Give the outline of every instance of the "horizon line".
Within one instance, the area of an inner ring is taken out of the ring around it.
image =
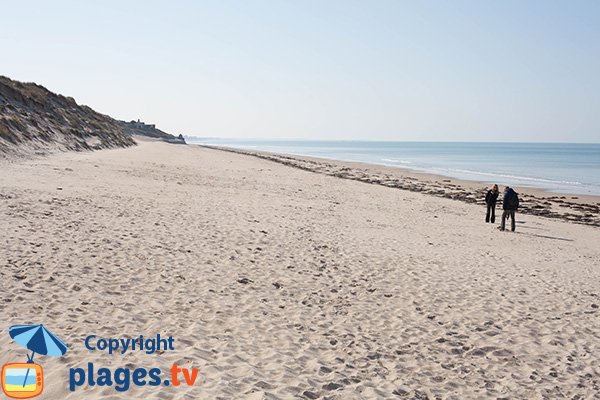
[[[596,142],[574,141],[569,142],[565,141],[513,141],[481,140],[420,140],[378,139],[318,139],[294,138],[253,137],[250,138],[234,137],[198,136],[183,134],[184,138],[189,138],[209,140],[262,140],[279,141],[283,142],[288,141],[299,141],[322,142],[386,142],[431,143],[478,143],[501,144],[586,144],[599,145],[600,141]]]

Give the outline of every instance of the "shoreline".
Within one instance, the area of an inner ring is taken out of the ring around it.
[[[417,171],[406,168],[306,156],[300,156],[263,151],[239,149],[230,147],[195,144],[190,145],[252,156],[293,167],[317,173],[415,192],[420,192],[438,197],[444,197],[465,202],[485,205],[484,199],[489,184],[479,181],[471,181]],[[543,189],[518,186],[512,187],[519,193],[521,204],[518,212],[593,226],[600,227],[600,196],[550,192]],[[501,214],[501,198],[496,208]]]
[[[451,160],[443,164],[427,162],[414,158],[409,154],[404,155],[387,152],[388,148],[378,148],[379,152],[373,153],[368,141],[321,141],[325,143],[335,143],[335,146],[331,144],[319,146],[317,141],[290,140],[288,146],[284,145],[286,141],[270,141],[259,139],[233,140],[228,144],[226,139],[215,139],[214,142],[190,138],[190,144],[228,148],[253,152],[262,152],[304,158],[312,158],[347,163],[396,168],[416,173],[448,178],[458,181],[476,182],[488,185],[495,184],[523,188],[527,191],[532,189],[561,196],[591,196],[593,204],[597,202],[594,198],[600,199],[600,186],[587,176],[592,170],[579,171],[576,175],[566,176],[557,173],[509,170],[503,169],[500,164],[494,169],[479,170],[477,166],[468,163],[459,165]],[[436,155],[439,150],[434,146],[456,144],[468,146],[492,145],[504,145],[545,146],[558,145],[558,143],[532,142],[443,142],[389,141],[390,145],[405,143],[409,145],[432,145],[432,149],[406,147],[409,151],[420,150],[415,155],[425,155],[421,152],[426,151],[429,157]],[[568,146],[581,146],[583,143],[563,143]],[[360,146],[363,142],[367,146],[364,153]],[[383,141],[371,141],[381,145],[387,143]],[[344,148],[344,143],[354,144]],[[596,144],[592,143],[591,146],[600,146],[600,143]]]

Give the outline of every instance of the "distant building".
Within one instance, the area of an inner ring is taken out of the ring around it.
[[[144,129],[156,129],[155,126],[155,124],[146,124],[138,119],[137,121],[130,121],[130,124],[134,126],[135,128]]]

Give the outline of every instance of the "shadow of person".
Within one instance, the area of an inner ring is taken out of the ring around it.
[[[538,237],[546,239],[556,240],[572,242],[575,241],[571,239],[554,236],[537,234],[533,233],[523,232],[519,232],[517,231],[516,233],[523,235]]]

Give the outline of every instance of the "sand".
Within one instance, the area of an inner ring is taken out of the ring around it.
[[[43,322],[71,347],[64,357],[35,357],[46,371],[45,399],[213,399],[331,398],[336,399],[523,399],[594,398],[600,391],[600,228],[518,213],[517,233],[499,232],[494,225],[483,223],[485,209],[481,205],[306,171],[254,157],[198,147],[146,142],[128,149],[56,154],[47,157],[0,164],[0,363],[24,361],[27,352],[9,338],[9,325]],[[84,367],[90,361],[97,367],[158,367],[166,371],[172,363],[199,368],[199,379],[193,387],[133,387],[121,394],[112,387],[83,386],[70,393],[68,386],[69,368]],[[83,340],[90,334],[117,338],[158,333],[175,337],[175,350],[149,355],[138,351],[116,356],[85,349]]]

